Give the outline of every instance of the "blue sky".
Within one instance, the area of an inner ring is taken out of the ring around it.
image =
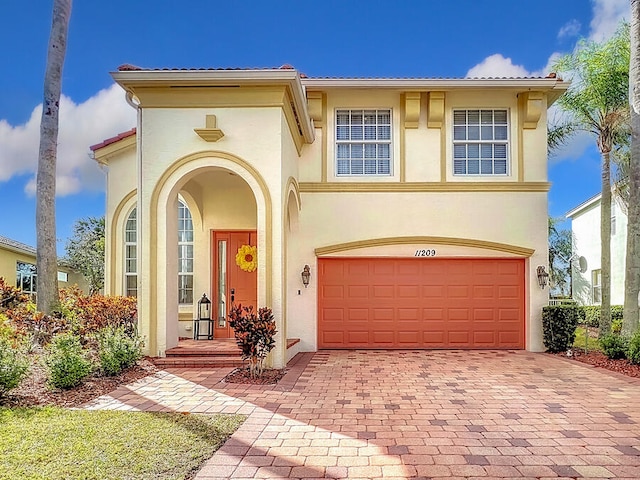
[[[572,51],[579,37],[601,40],[612,34],[621,18],[628,18],[629,0],[319,0],[213,2],[206,0],[113,0],[101,2],[76,1],[73,6],[63,78],[58,163],[57,232],[61,254],[76,219],[104,214],[104,174],[89,156],[89,146],[135,126],[135,114],[108,73],[126,62],[148,68],[275,67],[288,63],[310,76],[450,77],[546,75],[555,56]],[[36,233],[34,188],[43,79],[50,28],[52,1],[34,0],[27,9],[22,0],[2,0],[0,20],[0,61],[4,68],[0,80],[0,223],[0,234],[34,246]],[[560,216],[600,190],[599,158],[591,140],[582,135],[549,161],[551,216]]]

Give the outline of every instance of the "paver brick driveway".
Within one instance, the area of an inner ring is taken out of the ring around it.
[[[503,351],[324,351],[300,356],[283,381],[276,386],[232,385],[219,382],[229,370],[169,370],[122,388],[89,404],[88,408],[244,413],[249,419],[207,463],[197,475],[198,479],[229,478],[425,478],[615,478],[640,479],[640,382],[544,354]]]

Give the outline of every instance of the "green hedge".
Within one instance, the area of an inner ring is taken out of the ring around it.
[[[557,306],[547,306],[543,307],[542,317],[543,325],[543,338],[544,344],[549,352],[554,353],[567,351],[574,343],[577,325],[580,314],[578,306],[572,305],[559,305]]]
[[[592,327],[599,327],[601,306],[597,305],[593,306],[579,306],[580,323]],[[623,305],[612,305],[611,310],[612,322],[618,320],[622,321],[623,317]]]

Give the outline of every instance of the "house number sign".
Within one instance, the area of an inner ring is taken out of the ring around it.
[[[434,249],[418,249],[417,251],[416,249],[414,256],[417,257],[435,257],[436,255],[436,250]]]

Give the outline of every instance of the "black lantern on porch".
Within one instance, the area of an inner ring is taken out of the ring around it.
[[[194,339],[198,340],[202,339],[213,340],[213,322],[211,318],[211,302],[207,297],[205,293],[198,302],[197,318],[194,319]]]

